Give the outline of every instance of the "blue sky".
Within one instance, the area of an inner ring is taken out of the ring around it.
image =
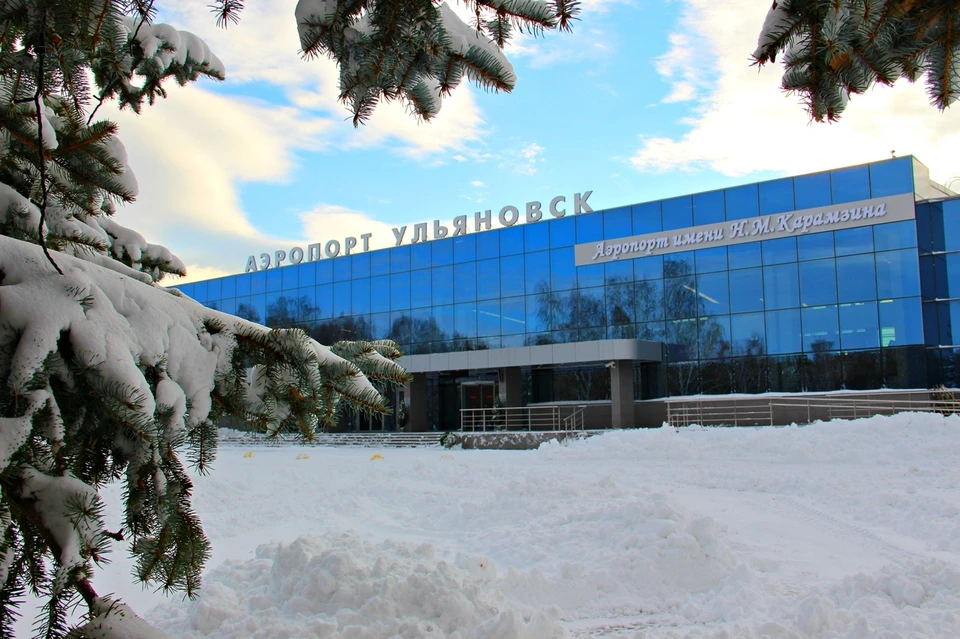
[[[121,221],[170,248],[188,264],[190,280],[243,271],[247,255],[373,232],[373,246],[393,245],[392,227],[413,223],[469,215],[489,207],[495,216],[501,207],[593,190],[590,203],[596,210],[783,175],[805,172],[913,153],[943,182],[960,175],[960,161],[950,149],[960,148],[960,108],[942,115],[927,105],[922,87],[901,84],[854,98],[841,124],[811,124],[795,99],[779,92],[779,68],[758,71],[748,65],[768,0],[707,1],[588,0],[573,34],[552,33],[538,39],[523,37],[506,50],[519,78],[513,94],[490,94],[464,83],[445,103],[435,122],[419,124],[398,105],[381,106],[368,126],[354,130],[337,98],[336,69],[331,61],[299,59],[293,0],[264,0],[249,4],[239,25],[219,31],[204,2],[165,1],[160,19],[201,36],[226,65],[228,80],[170,89],[170,97],[139,115],[113,112],[141,187],[139,201],[123,210]]]

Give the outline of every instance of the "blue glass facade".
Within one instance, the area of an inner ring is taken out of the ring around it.
[[[201,303],[275,327],[300,326],[324,344],[343,339],[395,339],[409,355],[623,338],[652,340],[664,343],[664,363],[643,367],[637,398],[707,393],[927,387],[937,383],[960,384],[960,199],[918,202],[916,219],[576,267],[574,245],[917,191],[914,158],[906,158],[729,188],[601,211],[183,285],[178,288]]]

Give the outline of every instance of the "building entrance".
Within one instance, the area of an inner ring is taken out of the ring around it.
[[[490,381],[469,381],[460,384],[461,398],[460,405],[462,409],[470,409],[493,408],[496,394],[496,382]]]

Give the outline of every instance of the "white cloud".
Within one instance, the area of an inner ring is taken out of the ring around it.
[[[357,250],[361,250],[360,234],[370,233],[369,244],[370,251],[395,245],[391,225],[371,218],[367,214],[341,206],[321,203],[309,211],[299,214],[303,227],[304,240],[299,245],[303,247],[311,243],[320,242],[324,244],[330,240],[337,240],[342,244],[347,237],[355,237],[358,241]]]
[[[759,71],[749,65],[749,58],[769,4],[748,0],[734,0],[720,3],[707,0],[688,0],[682,21],[672,43],[696,43],[696,60],[671,50],[658,60],[658,68],[668,81],[679,82],[702,76],[702,66],[715,75],[707,91],[700,89],[694,114],[683,121],[691,130],[679,137],[644,137],[631,162],[638,170],[653,171],[709,169],[737,177],[759,171],[775,171],[793,174],[887,158],[893,149],[900,155],[913,154],[930,167],[933,178],[942,181],[960,174],[960,159],[954,150],[960,147],[960,109],[940,113],[928,104],[922,86],[900,82],[892,88],[878,87],[861,96],[853,97],[839,124],[812,124],[796,97],[786,96],[779,87],[783,69],[777,65]],[[681,98],[686,90],[674,83],[670,96]]]
[[[160,283],[164,286],[177,286],[191,282],[200,281],[222,277],[238,271],[228,271],[221,268],[205,266],[197,264],[187,264],[187,276],[182,278],[174,277],[167,277]]]
[[[474,180],[470,182],[472,186],[480,188],[480,187],[484,187],[487,185],[482,181],[478,180]]]
[[[532,176],[537,173],[537,164],[544,161],[542,154],[544,150],[538,143],[532,142],[516,150],[506,150],[501,153],[499,157],[501,167],[522,175]]]

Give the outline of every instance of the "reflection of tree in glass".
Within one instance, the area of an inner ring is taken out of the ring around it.
[[[527,337],[532,345],[552,343],[553,341],[572,342],[591,338],[587,329],[596,328],[602,333],[605,318],[603,297],[596,293],[577,290],[559,293],[551,291],[547,283],[541,281],[537,286],[536,316],[540,324],[548,329],[553,329],[553,335],[543,333]],[[586,335],[581,339],[581,331]]]
[[[268,306],[266,312],[266,325],[275,328],[288,328],[293,327],[306,328],[308,322],[315,319],[319,313],[319,309],[311,303],[310,297],[304,296],[297,298],[282,296]]]
[[[260,315],[254,306],[246,303],[240,303],[237,308],[236,314],[237,316],[252,322],[259,324],[261,321]]]
[[[402,345],[415,344],[411,352],[440,352],[448,350],[445,346],[450,338],[439,326],[435,318],[431,316],[427,318],[417,318],[404,314],[394,320],[387,337]]]

